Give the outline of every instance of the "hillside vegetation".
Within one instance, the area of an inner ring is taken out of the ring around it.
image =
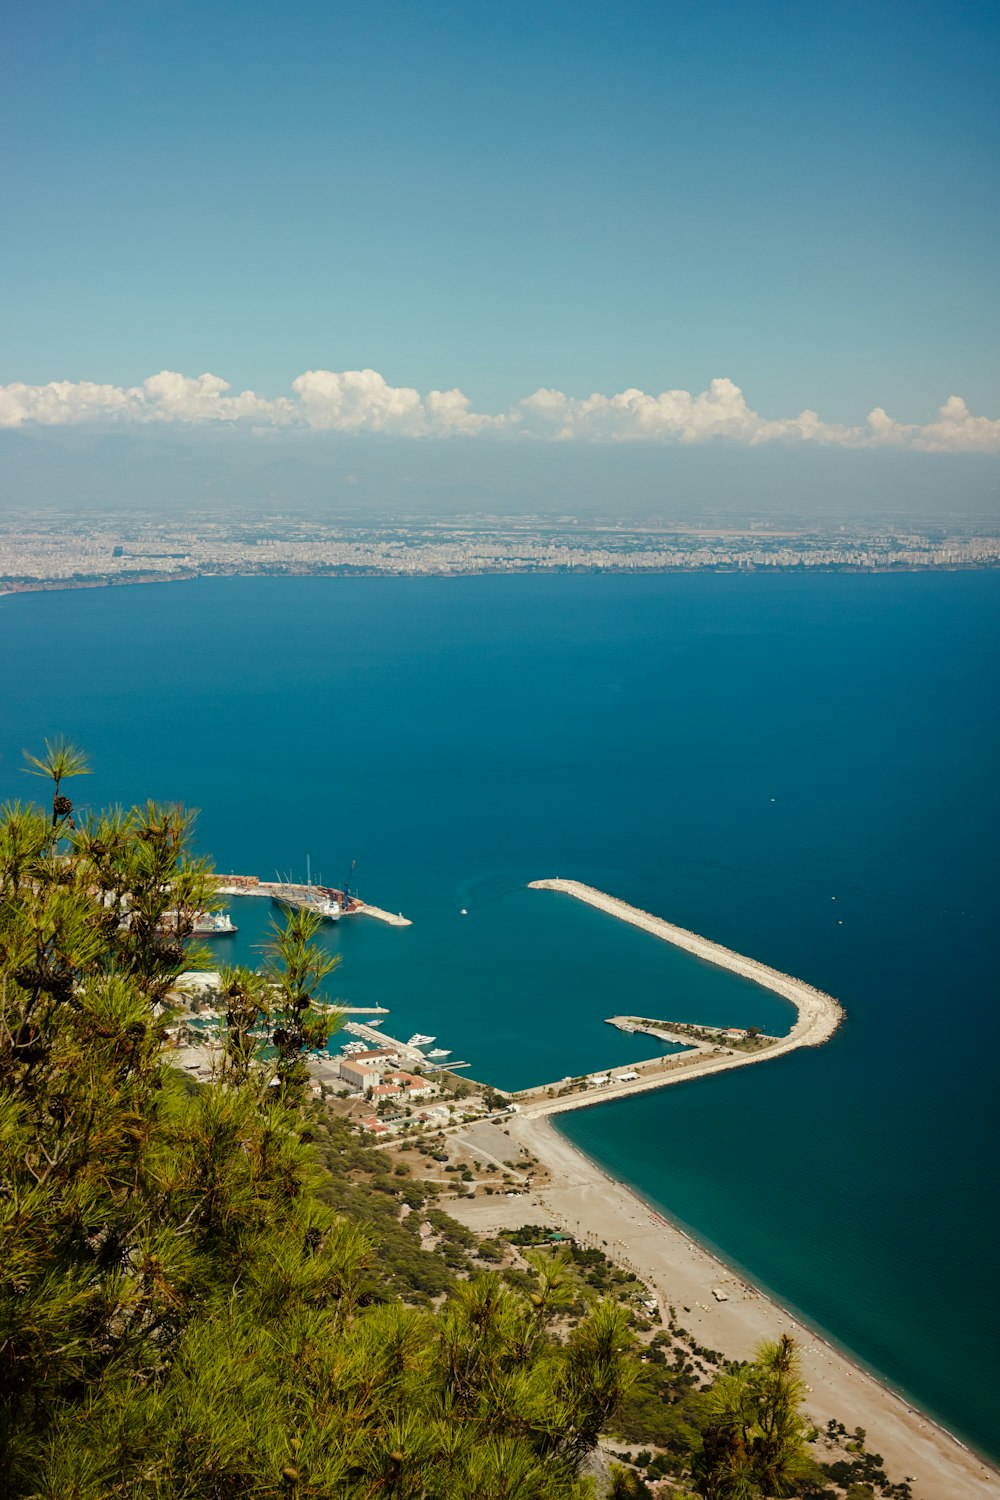
[[[334,961],[313,942],[317,919],[292,911],[276,927],[262,971],[224,970],[221,1060],[212,1083],[200,1084],[170,1065],[171,994],[179,974],[199,960],[192,936],[195,914],[214,905],[211,868],[190,854],[191,815],[175,807],[116,808],[76,819],[64,783],[87,770],[78,752],[58,741],[28,767],[51,782],[51,806],[12,804],[0,811],[0,1496],[21,1500],[509,1500],[572,1500],[648,1493],[640,1470],[671,1494],[737,1500],[797,1493],[832,1500],[904,1494],[864,1455],[819,1469],[810,1456],[791,1341],[763,1347],[755,1364],[728,1367],[673,1325],[641,1345],[629,1303],[637,1287],[596,1252],[523,1253],[475,1238],[434,1201],[442,1186],[418,1181],[309,1099],[308,1053],[324,1047],[337,1020],[316,998]],[[599,1438],[658,1450],[593,1464]]]
[[[392,1496],[582,1496],[581,1466],[632,1380],[626,1315],[613,1304],[597,1304],[563,1342],[551,1336],[545,1296],[516,1291],[491,1272],[455,1284],[440,1311],[405,1304],[389,1286],[406,1268],[383,1266],[378,1244],[335,1207],[343,1192],[317,1159],[306,1105],[304,1057],[330,1026],[313,999],[326,960],[310,946],[310,921],[292,916],[275,940],[267,984],[251,973],[230,973],[225,1063],[217,1084],[198,1088],[170,1067],[163,1049],[167,995],[185,966],[192,915],[212,902],[207,867],[188,854],[189,816],[173,808],[117,809],[74,822],[64,780],[84,768],[69,747],[54,744],[34,768],[54,779],[52,814],[27,805],[7,807],[0,822],[0,1151],[0,1494],[17,1497]],[[250,1031],[270,1037],[270,1061],[257,1062]]]

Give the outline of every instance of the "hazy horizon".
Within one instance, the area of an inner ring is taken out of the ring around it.
[[[215,509],[383,517],[519,516],[602,518],[635,522],[706,521],[715,516],[763,516],[852,521],[951,522],[972,519],[1000,523],[1000,477],[995,459],[983,454],[736,449],[723,443],[696,449],[635,444],[527,444],[477,438],[473,455],[465,438],[428,442],[365,439],[335,434],[270,434],[262,439],[241,431],[167,433],[74,431],[0,432],[0,466],[4,475],[0,517],[19,509],[205,512]]]

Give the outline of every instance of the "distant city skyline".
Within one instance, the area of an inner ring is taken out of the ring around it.
[[[873,481],[875,451],[922,454],[946,505],[995,503],[995,487],[939,460],[1000,453],[1000,289],[997,282],[1000,14],[986,3],[801,6],[769,0],[711,8],[641,0],[626,9],[598,1],[419,6],[376,0],[362,9],[304,2],[289,13],[257,0],[124,6],[45,0],[12,13],[0,71],[0,116],[9,144],[0,263],[0,476],[6,501],[73,498],[74,466],[55,429],[128,431],[197,489],[215,481],[192,472],[184,431],[211,426],[364,437],[357,462],[391,439],[448,440],[450,483],[503,510],[506,465],[492,441],[770,452],[751,488],[793,489],[800,451],[856,450],[860,488],[905,505],[911,481]],[[315,486],[316,453],[284,444],[285,484]],[[538,459],[529,486],[550,482],[552,504],[573,504],[574,488]],[[325,453],[332,493],[352,466],[332,444]],[[235,471],[253,468],[253,436],[232,438]],[[119,480],[97,466],[97,444],[87,459],[98,490]],[[409,460],[399,457],[392,484],[404,484]],[[34,436],[26,447],[7,443],[10,430]],[[625,488],[637,464],[619,459]]]
[[[991,530],[971,524],[914,528],[889,524],[878,527],[821,522],[797,525],[758,519],[743,525],[733,519],[706,526],[667,524],[661,526],[532,517],[473,515],[432,520],[340,518],[199,510],[171,517],[147,512],[27,512],[0,520],[0,594],[55,588],[82,588],[224,576],[349,576],[377,574],[414,577],[541,572],[630,573],[806,570],[883,572],[1000,568],[1000,524]]]

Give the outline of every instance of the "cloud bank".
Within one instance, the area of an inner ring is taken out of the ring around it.
[[[749,406],[740,387],[727,378],[714,379],[702,393],[674,389],[654,396],[633,388],[611,396],[596,394],[580,399],[544,387],[497,415],[477,414],[461,390],[420,392],[414,388],[392,386],[374,369],[355,371],[310,370],[292,381],[292,395],[268,399],[248,390],[237,393],[220,377],[208,373],[194,378],[166,370],[131,388],[82,382],[53,382],[42,386],[14,383],[0,387],[0,427],[170,423],[194,425],[228,424],[254,428],[281,428],[348,433],[374,433],[413,438],[492,435],[548,441],[675,443],[689,445],[721,440],[734,445],[817,444],[856,448],[907,449],[924,452],[1000,453],[1000,421],[971,414],[961,396],[949,396],[934,420],[921,424],[900,423],[877,406],[860,426],[827,423],[809,409],[789,418],[765,418]]]

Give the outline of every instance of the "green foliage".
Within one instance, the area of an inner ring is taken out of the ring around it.
[[[651,1500],[652,1493],[637,1472],[620,1464],[612,1463],[610,1467],[610,1484],[607,1494],[609,1500]]]
[[[563,1344],[551,1332],[565,1273],[554,1260],[532,1272],[523,1291],[492,1271],[462,1282],[476,1238],[434,1207],[426,1210],[441,1253],[419,1248],[424,1186],[385,1172],[385,1159],[305,1103],[306,1056],[336,1020],[315,1003],[329,961],[313,948],[311,922],[294,913],[275,932],[264,978],[227,972],[223,1066],[217,1081],[202,1088],[169,1067],[163,1049],[170,985],[191,960],[191,917],[213,901],[210,870],[188,854],[190,817],[174,807],[115,810],[73,824],[60,803],[53,819],[32,807],[14,806],[0,814],[0,1493],[14,1500],[235,1500],[239,1497],[424,1497],[428,1500],[583,1500],[582,1461],[628,1393],[633,1376],[627,1316],[600,1302]],[[71,747],[56,743],[33,762],[59,786],[81,764]],[[261,1033],[274,1044],[270,1062],[255,1056]]]
[[[783,1496],[792,1494],[800,1477],[812,1466],[806,1451],[807,1422],[800,1409],[805,1387],[799,1378],[793,1339],[784,1334],[776,1343],[762,1343],[752,1364],[732,1367],[715,1381],[707,1397],[711,1421],[703,1433],[702,1449],[693,1468],[698,1491],[710,1500],[753,1500],[757,1496]]]

